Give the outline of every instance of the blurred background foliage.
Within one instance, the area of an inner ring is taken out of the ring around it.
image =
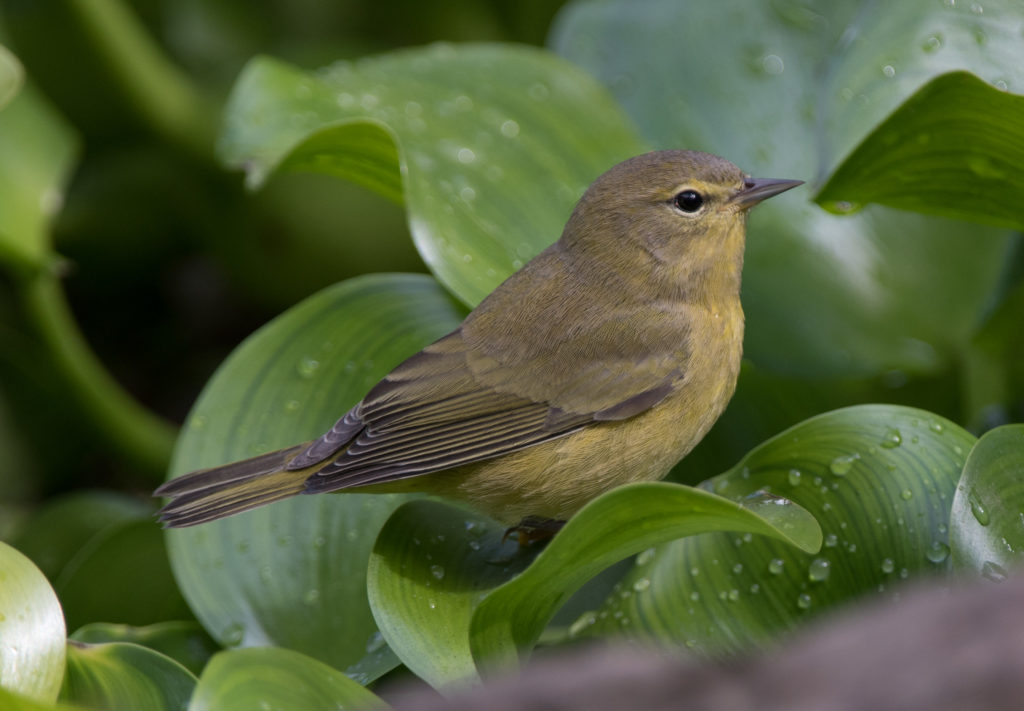
[[[541,44],[560,2],[533,0],[515,3],[469,0],[448,3],[386,2],[136,2],[129,8],[174,66],[166,69],[200,94],[208,132],[188,147],[149,116],[91,25],[98,13],[117,18],[119,7],[109,2],[36,3],[29,0],[5,0],[0,6],[0,40],[17,54],[33,84],[73,129],[79,149],[61,208],[52,223],[53,248],[74,319],[105,367],[143,404],[170,421],[180,423],[213,370],[243,337],[274,315],[326,285],[357,274],[378,271],[425,271],[409,237],[402,208],[360,187],[318,175],[284,174],[256,194],[243,191],[241,175],[221,169],[213,155],[218,113],[241,66],[255,54],[268,53],[311,68],[336,60],[436,40],[490,39]],[[74,405],[26,319],[9,271],[0,270],[0,451],[1,519],[9,522],[18,501],[29,504],[68,489],[96,486],[143,488],[163,475],[140,479],[106,438],[97,436]]]

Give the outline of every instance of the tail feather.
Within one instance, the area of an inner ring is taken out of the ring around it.
[[[158,518],[165,526],[174,528],[190,526],[227,516],[302,493],[305,488],[305,482],[314,468],[287,471],[286,465],[309,445],[299,445],[246,460],[195,472],[172,480],[157,489],[154,495],[171,497],[171,501],[158,512]]]

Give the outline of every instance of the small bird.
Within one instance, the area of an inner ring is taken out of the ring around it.
[[[153,495],[172,498],[158,514],[167,527],[183,527],[210,521],[299,494],[335,492],[422,492],[460,500],[506,524],[520,523],[520,532],[555,527],[596,496],[624,483],[660,479],[703,438],[733,396],[740,367],[744,324],[740,294],[747,211],[759,202],[803,183],[797,180],[751,179],[728,160],[702,152],[674,150],[648,153],[622,162],[601,175],[579,200],[559,239],[500,285],[469,314],[458,328],[399,364],[318,439],[246,460],[191,473],[163,484]]]

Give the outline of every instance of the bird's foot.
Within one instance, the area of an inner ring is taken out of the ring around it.
[[[523,519],[520,523],[506,530],[502,539],[502,544],[514,534],[521,549],[533,543],[550,540],[565,525],[565,521],[530,516]]]

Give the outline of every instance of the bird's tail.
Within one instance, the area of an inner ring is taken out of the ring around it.
[[[302,493],[305,488],[305,481],[315,467],[290,471],[285,468],[291,460],[308,447],[308,443],[272,452],[249,459],[191,473],[167,482],[154,492],[154,496],[168,497],[172,499],[158,513],[159,520],[167,527],[174,528],[191,526],[224,517]]]

